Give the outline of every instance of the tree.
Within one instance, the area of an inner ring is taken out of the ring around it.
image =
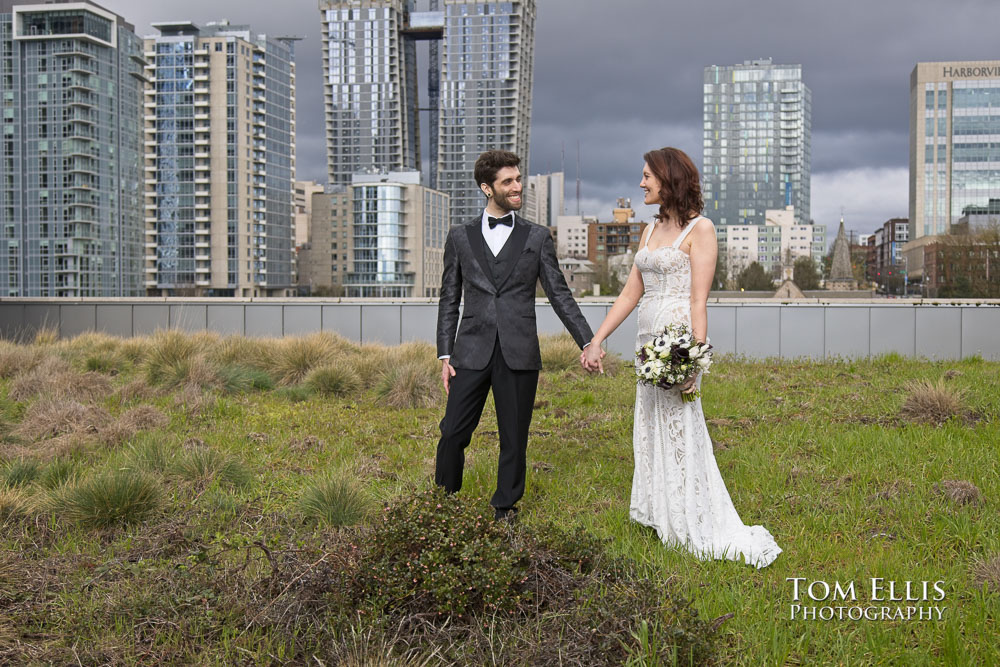
[[[718,256],[716,264],[712,287],[713,290],[722,290],[726,289],[727,277],[727,259],[725,251],[721,251]]]
[[[793,280],[798,287],[802,290],[816,290],[820,289],[820,277],[815,263],[811,256],[801,256],[794,261],[793,268]]]
[[[761,265],[755,261],[742,270],[737,279],[737,284],[740,289],[751,291],[766,291],[774,289],[772,280],[766,273]]]
[[[621,291],[623,286],[618,276],[616,271],[609,269],[607,261],[597,264],[595,273],[592,281],[600,285],[600,292],[602,296],[617,296]]]

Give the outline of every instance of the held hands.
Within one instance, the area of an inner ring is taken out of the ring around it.
[[[442,369],[442,381],[447,395],[450,391],[450,379],[456,375],[456,370],[450,365],[448,357],[442,360],[443,364]]]
[[[597,371],[604,374],[602,360],[606,354],[599,343],[593,341],[582,351],[580,359],[582,367],[589,372]]]

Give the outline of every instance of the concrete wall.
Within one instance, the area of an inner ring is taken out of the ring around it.
[[[739,354],[749,358],[819,359],[840,357],[855,358],[889,353],[932,359],[957,359],[977,355],[989,360],[1000,360],[1000,301],[869,300],[789,302],[712,299],[709,305],[709,335],[718,352]],[[166,328],[268,337],[300,335],[327,330],[357,341],[393,344],[415,340],[434,342],[437,307],[435,300],[269,299],[235,300],[149,298],[112,300],[0,299],[0,337],[28,341],[42,326],[57,329],[61,337],[70,337],[92,330],[123,337],[147,335]],[[608,348],[630,358],[634,351],[636,328],[634,312],[609,339]],[[545,299],[537,302],[538,333],[555,334],[565,330]],[[609,299],[584,299],[579,305],[595,331],[613,302]]]

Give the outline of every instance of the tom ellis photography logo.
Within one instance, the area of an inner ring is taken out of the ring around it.
[[[941,620],[947,607],[935,604],[945,600],[944,581],[896,581],[874,576],[864,583],[816,580],[810,580],[799,576],[785,579],[792,584],[792,602],[790,606],[790,620],[908,621]]]

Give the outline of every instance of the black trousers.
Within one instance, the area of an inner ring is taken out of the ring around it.
[[[457,374],[451,379],[445,414],[440,426],[441,436],[437,449],[435,483],[450,492],[456,492],[461,489],[465,458],[464,451],[479,423],[488,393],[492,387],[497,418],[500,448],[496,490],[490,502],[497,509],[511,509],[523,495],[525,487],[527,442],[539,375],[538,370],[524,371],[510,369],[504,360],[498,339],[489,364],[482,370],[455,369]]]

